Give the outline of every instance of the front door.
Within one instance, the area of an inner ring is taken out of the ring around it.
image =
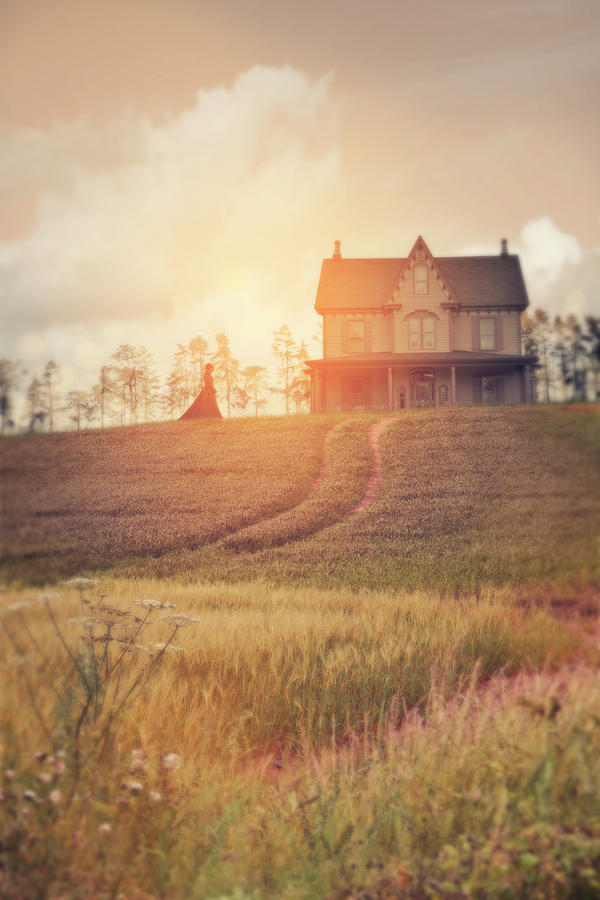
[[[434,383],[431,381],[417,381],[411,383],[411,405],[418,408],[427,407],[435,406],[434,391]]]

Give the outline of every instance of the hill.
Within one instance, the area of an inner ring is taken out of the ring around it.
[[[587,581],[599,577],[597,538],[600,520],[600,417],[565,408],[469,408],[410,412],[394,416],[381,438],[382,491],[359,514],[347,517],[365,492],[374,461],[367,430],[379,417],[373,415],[301,417],[161,424],[18,439],[0,443],[4,497],[5,576],[39,582],[76,573],[112,570],[127,575],[230,581],[263,579],[279,583],[308,583],[322,587],[416,588],[429,586],[454,591],[472,590],[483,584],[502,584],[579,577]]]

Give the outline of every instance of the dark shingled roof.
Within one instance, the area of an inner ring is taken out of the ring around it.
[[[525,309],[529,304],[518,256],[506,254],[492,256],[452,257],[434,257],[440,270],[462,306]],[[331,258],[323,261],[315,306],[316,311],[340,309],[381,308],[389,299],[392,291],[407,263],[407,258],[387,259],[359,259]]]

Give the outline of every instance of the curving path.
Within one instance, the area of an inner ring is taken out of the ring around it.
[[[388,416],[378,420],[370,425],[367,432],[368,441],[373,453],[373,466],[365,493],[359,502],[347,512],[344,518],[347,519],[361,512],[373,504],[380,494],[383,483],[382,458],[380,445],[381,437],[396,417]]]
[[[370,424],[367,429],[367,440],[373,454],[373,465],[365,491],[362,497],[354,506],[347,510],[339,520],[315,528],[313,532],[301,534],[296,537],[290,536],[284,543],[293,543],[308,539],[324,531],[344,522],[368,508],[376,501],[381,491],[383,480],[382,459],[380,443],[382,435],[396,418],[395,416],[386,416]],[[338,423],[329,430],[324,441],[320,469],[310,489],[304,498],[296,505],[264,519],[243,527],[214,542],[218,545],[225,546],[229,552],[238,555],[241,551],[235,547],[235,540],[245,532],[268,523],[275,523],[277,519],[284,517],[314,497],[327,477],[331,452],[331,443],[338,432],[351,420],[347,418]]]

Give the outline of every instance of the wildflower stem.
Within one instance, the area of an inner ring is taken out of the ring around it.
[[[60,694],[49,674],[49,670],[51,669],[49,661],[43,652],[39,644],[28,625],[21,611],[18,615],[24,630],[29,638],[34,648],[42,660],[43,664],[43,672],[54,694],[60,699]]]
[[[22,671],[23,678],[31,704],[35,714],[39,721],[51,747],[53,746],[53,738],[36,703],[35,696],[25,671]],[[12,644],[19,654],[23,655],[23,651],[1,617],[0,621]]]

